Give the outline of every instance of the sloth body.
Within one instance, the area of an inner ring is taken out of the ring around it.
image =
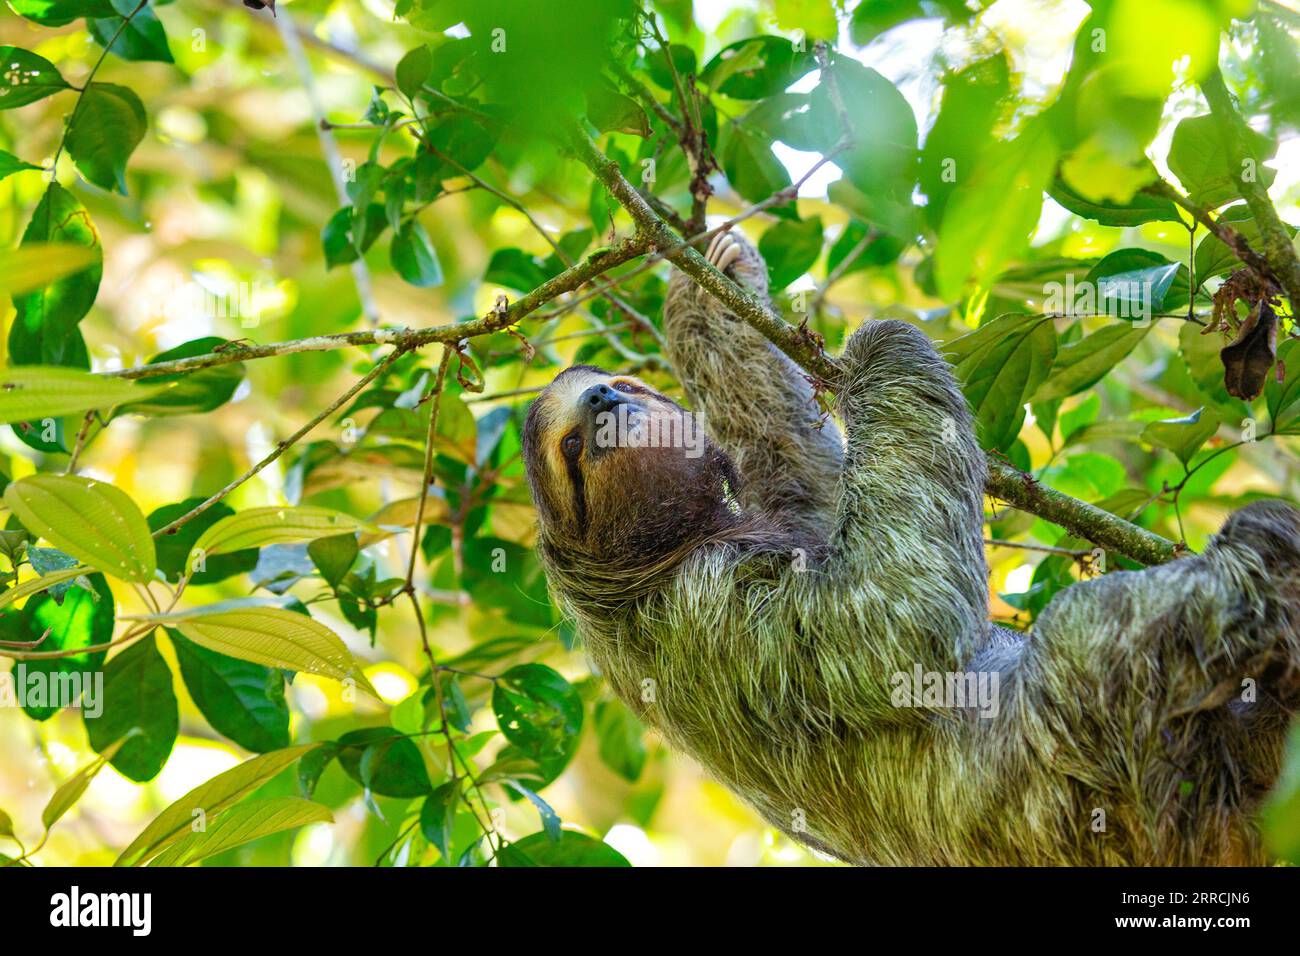
[[[534,402],[525,429],[523,450],[540,522],[539,550],[557,600],[574,619],[592,661],[624,702],[793,839],[857,865],[1259,864],[1265,857],[1250,818],[1276,775],[1300,666],[1300,512],[1280,502],[1257,503],[1235,514],[1202,554],[1139,572],[1115,572],[1065,590],[1043,611],[1027,637],[992,626],[987,619],[987,569],[982,538],[984,467],[965,402],[946,364],[919,330],[898,321],[869,321],[851,337],[841,361],[847,376],[836,409],[848,433],[821,421],[809,384],[788,359],[686,277],[675,273],[664,312],[670,357],[693,407],[690,413],[635,379],[580,365],[566,371]],[[671,423],[688,437],[703,418],[710,438],[695,449],[597,441],[599,417],[626,404],[633,422]],[[765,296],[766,272],[756,250],[725,236],[709,250],[717,266]],[[940,699],[930,695],[948,675],[977,675],[996,700]],[[1255,678],[1254,701],[1241,701],[1244,679]]]

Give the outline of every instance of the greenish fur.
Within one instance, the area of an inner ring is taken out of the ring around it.
[[[623,701],[791,837],[837,858],[859,864],[1070,865],[1257,864],[1267,862],[1251,818],[1277,772],[1287,719],[1296,707],[1300,653],[1300,513],[1281,501],[1253,504],[1234,515],[1201,555],[1139,572],[1116,572],[1068,588],[1045,609],[1027,637],[988,624],[987,568],[982,540],[984,465],[965,402],[948,367],[922,332],[902,322],[869,321],[851,337],[841,362],[849,375],[836,407],[848,436],[819,418],[810,387],[786,357],[678,273],[664,311],[671,358],[692,405],[740,474],[733,500],[720,501],[716,482],[702,481],[703,504],[676,487],[627,520],[691,504],[691,527],[658,550],[628,529],[628,545],[607,524],[597,545],[543,516],[539,548],[558,602],[575,619],[591,659]],[[995,671],[1001,680],[1000,709],[991,719],[972,710],[893,706],[890,676],[919,664],[927,672]],[[766,271],[747,243],[731,273],[766,295]],[[557,480],[538,464],[539,426],[525,451],[533,489]],[[1258,680],[1258,702],[1239,701],[1246,676]],[[1105,831],[1093,830],[1097,809],[1105,812]]]

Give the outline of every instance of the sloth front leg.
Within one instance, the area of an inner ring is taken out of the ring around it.
[[[834,507],[834,491],[842,459],[842,438],[836,425],[820,413],[810,385],[798,367],[764,337],[681,272],[674,270],[665,304],[664,317],[670,358],[696,414],[703,414],[708,432],[731,458],[741,479],[740,502],[747,509],[766,513],[788,529],[823,541],[830,531]],[[765,298],[768,291],[766,266],[756,249],[739,233],[724,233],[714,238],[706,257],[716,267]]]
[[[852,335],[841,358],[846,378],[837,403],[849,435],[834,532],[832,574],[849,593],[844,613],[851,615],[866,602],[876,607],[875,620],[858,622],[890,666],[958,669],[982,643],[987,629],[987,568],[982,541],[984,457],[975,440],[968,406],[949,368],[924,333],[902,321],[868,321]]]

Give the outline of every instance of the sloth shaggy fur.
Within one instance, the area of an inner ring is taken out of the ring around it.
[[[1288,718],[1300,703],[1300,512],[1281,501],[1255,503],[1234,514],[1202,554],[1138,572],[1116,571],[1060,592],[1025,636],[990,625],[982,527],[984,466],[966,403],[946,363],[919,329],[897,321],[867,321],[850,339],[840,361],[847,375],[836,409],[846,433],[820,416],[809,385],[794,364],[680,272],[673,276],[664,314],[671,361],[690,401],[691,413],[637,381],[581,365],[560,375],[529,409],[524,455],[540,519],[539,548],[555,598],[576,623],[592,661],[624,703],[796,841],[853,864],[1102,865],[1260,864],[1267,861],[1251,817],[1277,774]],[[695,459],[676,448],[594,448],[580,401],[603,383],[654,415],[701,415],[712,440]],[[994,717],[974,707],[894,706],[892,676],[919,666],[926,672],[997,674],[999,695]],[[766,269],[757,252],[741,238],[725,237],[709,257],[760,295],[767,295]],[[1255,700],[1242,690],[1254,678]]]

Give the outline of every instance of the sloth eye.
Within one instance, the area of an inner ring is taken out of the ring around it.
[[[621,381],[613,383],[612,388],[618,391],[626,393],[633,393],[639,391],[637,387],[628,382]]]
[[[583,446],[583,441],[581,436],[575,432],[567,435],[562,439],[561,447],[565,457],[571,460],[576,459],[581,453]]]

